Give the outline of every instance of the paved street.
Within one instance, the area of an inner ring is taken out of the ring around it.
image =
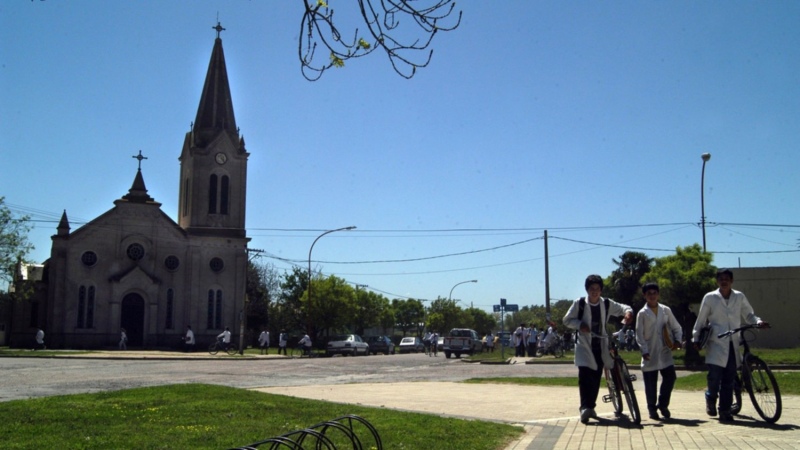
[[[0,379],[0,401],[33,397],[188,382],[219,384],[285,395],[409,411],[415,411],[467,419],[491,420],[523,426],[526,432],[521,439],[509,445],[505,450],[640,449],[661,448],[684,449],[800,449],[800,396],[783,396],[783,414],[778,424],[770,425],[760,420],[747,398],[742,412],[734,424],[723,424],[705,414],[701,392],[675,391],[671,407],[673,419],[663,421],[643,420],[641,426],[635,426],[623,418],[615,418],[610,404],[598,404],[599,421],[581,424],[577,412],[578,393],[576,388],[457,383],[467,378],[502,376],[574,376],[576,369],[570,364],[543,365],[539,364],[485,365],[416,355],[375,356],[352,358],[289,359],[276,357],[249,359],[226,357],[210,359],[200,353],[194,355],[123,352],[110,352],[90,358],[0,358],[0,368],[5,376]],[[636,388],[642,410],[646,410],[642,382],[637,380]]]

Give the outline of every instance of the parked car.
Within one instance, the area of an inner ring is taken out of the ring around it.
[[[463,354],[471,355],[481,353],[482,349],[482,341],[475,330],[464,328],[455,328],[450,331],[448,336],[444,338],[443,349],[446,358],[450,358],[453,354],[457,359]]]
[[[361,337],[357,335],[349,334],[351,335],[342,335],[333,337],[328,343],[326,349],[326,356],[332,356],[337,354],[344,355],[357,356],[360,354],[365,356],[369,354],[369,345],[363,341]]]
[[[437,351],[443,351],[444,340],[445,338],[441,336],[439,338],[438,336]]]
[[[415,353],[424,352],[424,346],[420,338],[416,337],[404,337],[401,341],[398,349],[399,353]]]
[[[387,355],[391,354],[395,354],[395,346],[389,338],[385,336],[368,336],[366,339],[370,352],[374,355],[379,353],[383,353]]]

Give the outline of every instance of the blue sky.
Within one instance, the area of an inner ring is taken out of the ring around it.
[[[800,133],[800,4],[796,2],[685,1],[651,2],[462,1],[462,26],[435,38],[433,60],[410,81],[397,76],[381,53],[349,62],[312,83],[302,78],[296,52],[302,7],[299,2],[219,1],[17,1],[0,2],[0,192],[14,211],[34,216],[34,261],[46,260],[58,217],[65,208],[74,228],[106,211],[130,188],[138,165],[130,156],[144,152],[143,173],[149,192],[173,219],[177,213],[179,156],[185,132],[195,116],[219,17],[237,121],[249,149],[247,228],[252,247],[266,250],[264,259],[282,271],[291,267],[289,259],[306,268],[309,246],[322,231],[352,225],[358,230],[327,235],[313,247],[314,266],[390,297],[446,298],[457,282],[479,280],[456,287],[452,297],[488,310],[502,298],[521,305],[543,304],[545,295],[544,230],[548,230],[550,298],[578,298],[588,273],[611,274],[614,259],[630,248],[660,258],[678,247],[701,243],[701,153],[712,153],[704,174],[707,247],[718,266],[749,267],[798,265],[800,230],[798,159]],[[354,2],[329,1],[343,21],[356,13]]]

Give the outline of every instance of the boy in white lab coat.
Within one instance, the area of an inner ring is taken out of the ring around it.
[[[673,348],[679,347],[683,336],[681,327],[675,318],[670,308],[659,303],[659,286],[655,283],[647,283],[641,289],[647,304],[637,313],[636,332],[636,339],[642,354],[642,361],[641,365],[644,381],[648,412],[651,419],[659,420],[659,410],[664,418],[670,418],[669,403],[676,378],[676,374],[672,352]],[[660,372],[662,380],[660,390],[658,391],[658,376]],[[671,342],[665,342],[664,333],[668,333]]]

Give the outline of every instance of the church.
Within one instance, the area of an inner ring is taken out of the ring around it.
[[[126,330],[129,348],[172,348],[180,346],[188,325],[192,327],[199,348],[210,343],[228,326],[237,337],[245,298],[248,236],[245,227],[247,166],[249,154],[236,123],[220,33],[223,29],[219,23],[214,28],[217,33],[195,120],[186,134],[180,156],[177,222],[161,210],[161,204],[148,194],[142,169],[143,153],[138,153],[139,166],[129,191],[113,202],[113,208],[72,232],[65,209],[53,237],[50,258],[46,261],[33,298],[15,305],[10,345],[14,347],[29,347],[38,328],[45,330],[47,348],[94,349],[117,346],[122,328]]]

